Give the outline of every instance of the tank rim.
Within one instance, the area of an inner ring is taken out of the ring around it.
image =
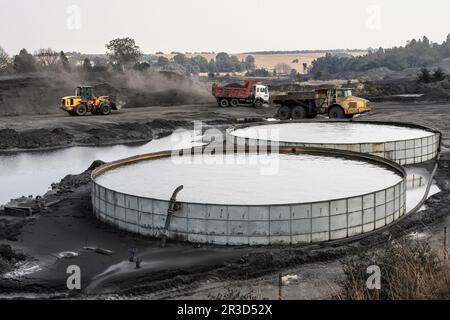
[[[401,181],[389,187],[371,191],[363,194],[356,194],[346,197],[325,199],[327,200],[288,203],[264,204],[226,204],[202,202],[178,201],[184,204],[238,207],[285,206],[303,205],[339,201],[356,197],[362,197],[387,190],[386,189],[395,187],[401,182],[405,183],[407,175],[406,170],[399,164],[393,161],[383,158],[358,152],[343,150],[337,150],[325,148],[305,147],[281,147],[275,152],[270,153],[291,154],[297,155],[301,154],[318,155],[345,159],[375,164],[391,171],[400,176]],[[135,197],[142,199],[161,201],[167,201],[170,199],[164,199],[140,196],[117,191],[107,188],[96,182],[96,178],[108,171],[116,169],[124,166],[146,161],[167,158],[174,154],[179,154],[183,156],[188,156],[202,154],[208,146],[170,151],[165,151],[134,156],[105,164],[92,171],[91,176],[92,183],[112,192],[117,192],[126,196]],[[238,152],[233,152],[233,154],[258,154],[258,148],[250,149]],[[226,152],[221,153],[226,155]]]
[[[326,119],[322,120],[288,120],[264,121],[235,125],[227,128],[226,133],[231,136],[246,139],[262,141],[275,141],[273,140],[254,138],[243,137],[235,135],[231,132],[241,129],[266,125],[293,123],[350,123],[363,124],[382,125],[386,125],[424,130],[432,133],[437,134],[441,137],[442,133],[438,130],[434,128],[408,122],[388,121],[357,120],[359,121],[340,119],[342,120],[330,119]],[[353,145],[368,144],[391,143],[411,141],[419,138],[413,138],[411,139],[404,139],[388,141],[372,142],[363,142],[365,141],[348,143],[344,142],[304,142],[288,141],[276,140],[278,143],[292,144],[327,145],[325,144],[340,145]]]

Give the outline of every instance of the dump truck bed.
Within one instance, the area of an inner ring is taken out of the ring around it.
[[[283,102],[292,101],[306,101],[315,100],[315,92],[313,91],[306,91],[302,92],[298,91],[300,92],[288,92],[287,94],[283,95],[274,96],[273,101],[274,103],[279,104],[283,104]]]

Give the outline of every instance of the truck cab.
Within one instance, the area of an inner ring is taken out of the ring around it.
[[[269,103],[270,96],[268,87],[264,85],[258,84],[256,84],[252,86],[252,95],[255,102],[257,101],[261,101],[263,103]]]
[[[326,102],[322,105],[329,110],[330,118],[350,117],[354,115],[368,112],[371,110],[369,106],[369,101],[352,95],[352,90],[349,88],[337,88],[327,90],[327,95]]]

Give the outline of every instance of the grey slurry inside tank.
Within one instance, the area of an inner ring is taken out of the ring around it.
[[[97,178],[97,183],[103,187],[132,195],[158,199],[169,199],[175,188],[180,185],[184,185],[184,189],[179,195],[178,200],[187,202],[204,203],[249,205],[294,203],[322,201],[337,198],[343,198],[387,188],[401,181],[401,177],[389,170],[366,162],[330,157],[312,155],[256,154],[233,154],[229,155],[199,155],[191,157],[174,157],[136,163],[121,167],[105,173]]]

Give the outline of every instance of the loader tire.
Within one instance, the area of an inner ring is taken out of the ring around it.
[[[82,104],[79,104],[74,110],[75,115],[80,116],[85,116],[87,113],[87,109],[86,105]]]
[[[107,116],[111,114],[112,109],[111,109],[110,105],[106,104],[103,105],[99,107],[101,108],[99,110],[101,115]]]
[[[278,113],[278,118],[281,120],[289,120],[291,117],[291,109],[287,106],[283,106],[279,108]]]
[[[292,110],[292,119],[296,120],[299,119],[303,119],[307,117],[307,113],[305,109],[305,108],[298,106]]]

